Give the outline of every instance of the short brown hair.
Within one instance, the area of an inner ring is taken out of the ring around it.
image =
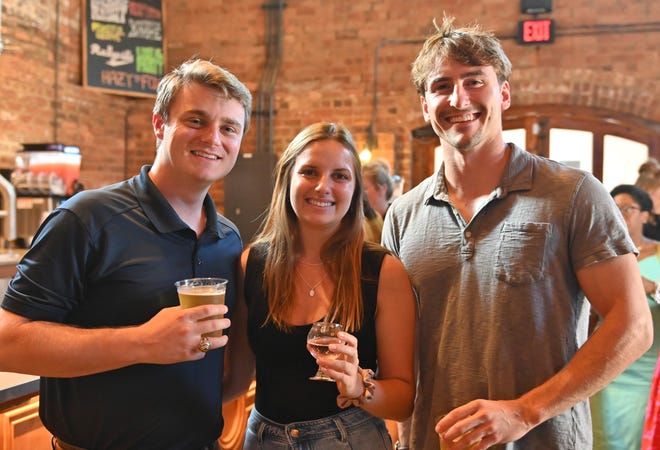
[[[157,90],[157,96],[153,110],[153,113],[158,115],[167,123],[170,105],[181,87],[190,83],[195,82],[219,91],[228,99],[235,99],[243,106],[245,115],[244,119],[243,136],[247,132],[250,122],[252,99],[249,89],[234,75],[228,71],[207,60],[197,59],[191,59],[183,63],[164,76],[159,83]]]
[[[445,16],[440,26],[433,20],[437,32],[427,39],[412,66],[411,77],[419,95],[424,95],[426,90],[426,84],[428,77],[434,69],[439,61],[446,59],[451,59],[463,64],[471,66],[492,66],[496,72],[499,83],[501,84],[509,80],[511,73],[511,63],[494,34],[483,30],[477,25],[460,28],[453,28],[454,18]]]

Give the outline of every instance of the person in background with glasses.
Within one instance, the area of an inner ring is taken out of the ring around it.
[[[622,214],[631,237],[639,252],[637,259],[643,281],[647,294],[647,302],[653,319],[654,329],[654,342],[650,349],[634,362],[621,374],[602,390],[591,397],[591,404],[594,438],[594,450],[619,450],[640,449],[644,423],[651,385],[660,347],[660,306],[656,300],[656,281],[660,279],[659,242],[646,238],[643,234],[643,226],[648,221],[653,209],[652,199],[646,191],[634,185],[618,185],[610,193]]]
[[[255,406],[249,418],[243,448],[247,450],[305,449],[332,450],[341,448],[392,450],[392,442],[383,419],[403,420],[411,413],[415,389],[413,370],[413,352],[416,311],[413,290],[402,263],[379,244],[364,240],[363,189],[360,162],[357,149],[348,128],[338,124],[321,122],[306,127],[290,143],[279,159],[273,196],[263,230],[241,257],[245,303],[240,301],[233,323],[232,343],[250,343],[242,349],[229,348],[242,356],[234,360],[241,365],[230,368],[240,390],[245,389],[256,365],[256,387]],[[332,344],[330,349],[338,358],[318,358],[318,368],[336,382],[309,380],[317,371],[317,363],[306,348],[306,337],[313,323],[323,320],[340,323],[345,331],[337,335],[345,344]],[[248,339],[235,339],[238,333],[246,333]]]

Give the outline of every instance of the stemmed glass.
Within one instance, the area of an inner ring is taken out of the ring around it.
[[[343,330],[342,324],[321,321],[313,324],[307,336],[307,349],[315,359],[322,357],[327,357],[335,359],[340,355],[329,351],[329,345],[344,342],[337,338],[337,333]],[[311,380],[321,380],[334,382],[335,380],[324,374],[319,368],[314,376],[309,378]]]

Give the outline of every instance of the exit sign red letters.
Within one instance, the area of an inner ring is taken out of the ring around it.
[[[518,42],[521,44],[542,44],[554,42],[554,21],[551,19],[531,19],[529,20],[524,20],[519,22],[518,33]]]

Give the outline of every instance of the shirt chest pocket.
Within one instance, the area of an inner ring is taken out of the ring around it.
[[[497,279],[513,285],[527,284],[542,278],[546,264],[546,248],[550,232],[551,225],[547,223],[504,222],[501,232],[495,268]]]

